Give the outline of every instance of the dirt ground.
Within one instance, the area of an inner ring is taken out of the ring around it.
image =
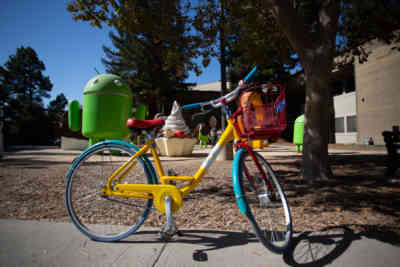
[[[332,179],[311,184],[304,182],[300,176],[301,164],[301,155],[294,153],[284,154],[287,149],[293,150],[293,146],[275,147],[275,151],[283,151],[278,155],[271,155],[264,153],[265,157],[272,165],[287,195],[293,219],[293,225],[296,232],[314,231],[337,226],[346,227],[355,231],[374,231],[397,234],[400,238],[400,170],[393,178],[384,177],[386,155],[383,147],[344,146],[336,145],[332,149],[346,149],[346,153],[334,151],[330,155],[330,162],[334,175]],[[65,175],[77,153],[52,149],[26,149],[5,153],[0,161],[0,218],[9,218],[33,220],[70,221],[64,203]],[[237,207],[232,187],[231,161],[219,161],[213,165],[199,186],[187,197],[181,210],[176,214],[177,224],[179,228],[232,230],[247,230],[248,223]],[[200,153],[187,160],[169,160],[164,163],[166,169],[173,169],[179,174],[192,175],[201,164],[206,154]],[[147,226],[159,226],[165,222],[165,218],[154,210],[146,221]],[[369,154],[354,152],[358,150],[370,150]],[[375,150],[381,151],[375,154]]]

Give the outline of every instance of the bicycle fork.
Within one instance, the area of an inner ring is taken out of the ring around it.
[[[256,156],[251,147],[246,144],[241,142],[238,146],[243,148],[246,149],[249,154],[254,162],[258,170],[261,174],[262,178],[267,186],[268,192],[273,193],[274,191],[274,189],[271,184],[265,172],[265,171],[261,165],[259,160]],[[252,186],[254,176],[253,178],[251,174],[250,174],[245,164],[243,164],[244,171],[249,182]]]

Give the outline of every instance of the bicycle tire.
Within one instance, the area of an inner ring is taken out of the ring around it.
[[[153,204],[153,199],[126,198],[118,197],[105,197],[100,195],[101,189],[106,183],[108,178],[116,169],[120,167],[125,160],[138,151],[138,148],[126,142],[115,140],[111,140],[102,142],[90,147],[82,153],[76,158],[67,174],[67,179],[65,196],[67,211],[74,225],[84,234],[93,240],[105,242],[111,242],[120,240],[128,236],[138,230],[147,217]],[[137,159],[138,164],[131,170],[123,181],[124,183],[151,184],[158,183],[154,170],[150,162],[144,155]]]
[[[259,153],[252,151],[260,164],[266,175],[267,180],[270,185],[270,189],[262,177],[262,175],[250,153],[244,149],[240,149],[235,157],[233,175],[235,193],[239,207],[242,213],[246,215],[256,235],[263,245],[275,253],[283,253],[290,245],[292,238],[292,221],[289,206],[284,192],[271,166]]]

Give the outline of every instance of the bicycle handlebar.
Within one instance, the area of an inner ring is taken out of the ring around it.
[[[246,82],[249,81],[254,74],[257,70],[257,66],[255,66],[246,76],[243,81],[245,82],[243,84],[242,80],[237,87],[234,90],[227,94],[223,96],[213,100],[204,102],[200,102],[186,105],[182,106],[182,110],[188,110],[201,107],[202,112],[198,114],[204,114],[211,111],[212,110],[204,110],[204,107],[209,105],[213,108],[217,108],[223,105],[224,104],[229,103],[236,99],[239,94],[240,91]]]
[[[189,104],[182,107],[182,109],[187,110],[196,108],[201,107],[201,103],[192,103],[194,104]]]
[[[251,79],[251,78],[253,75],[257,70],[257,66],[255,66],[247,75],[244,79],[245,83],[246,82]]]

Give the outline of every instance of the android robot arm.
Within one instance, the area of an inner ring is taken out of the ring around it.
[[[80,130],[81,130],[81,120],[80,105],[78,101],[77,100],[73,100],[68,103],[68,126],[71,130],[76,132]]]
[[[76,132],[81,131],[82,127],[82,122],[81,109],[80,104],[78,100],[73,100],[69,102],[68,107],[68,126],[72,131]],[[101,140],[91,137],[89,137],[89,146],[101,141]]]

